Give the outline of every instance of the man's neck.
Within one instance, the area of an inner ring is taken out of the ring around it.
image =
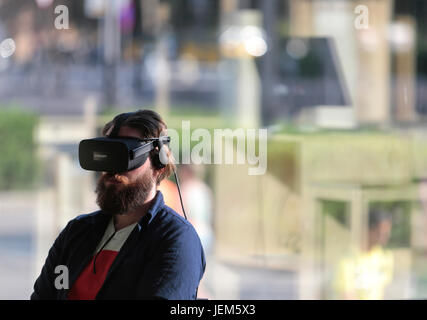
[[[148,211],[151,207],[153,203],[157,191],[155,187],[150,193],[143,205],[141,206],[137,209],[133,211],[118,215],[114,215],[114,226],[116,231],[120,231],[119,230],[139,221]]]

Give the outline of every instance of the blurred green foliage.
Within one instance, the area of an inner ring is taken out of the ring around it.
[[[36,145],[33,136],[35,128],[38,122],[38,117],[33,113],[10,107],[4,108],[0,108],[0,190],[29,189],[33,187],[38,170],[36,151]]]
[[[321,200],[322,210],[323,215],[331,217],[343,227],[350,230],[351,226],[351,219],[349,207],[349,203],[344,201],[325,200]]]

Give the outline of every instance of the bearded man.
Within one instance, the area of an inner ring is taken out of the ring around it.
[[[58,236],[49,252],[40,275],[35,283],[31,299],[67,299],[71,300],[116,299],[196,299],[198,286],[205,269],[205,257],[199,237],[192,225],[164,203],[162,193],[156,189],[162,180],[168,178],[174,169],[173,158],[168,148],[166,153],[169,161],[163,166],[158,166],[160,149],[155,148],[148,153],[140,166],[125,172],[104,172],[98,181],[96,189],[97,203],[101,210],[88,214],[81,215],[70,221]],[[142,141],[160,137],[167,128],[159,114],[149,110],[140,110],[135,112],[120,114],[104,126],[103,135],[109,138],[136,138]],[[67,269],[67,285],[58,285],[58,270]]]

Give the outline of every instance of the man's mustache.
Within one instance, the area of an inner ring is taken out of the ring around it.
[[[107,182],[125,184],[129,184],[129,180],[128,177],[118,174],[113,174],[107,173],[103,176],[103,180],[104,184]]]

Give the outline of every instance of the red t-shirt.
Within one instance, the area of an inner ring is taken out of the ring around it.
[[[137,223],[135,223],[119,230],[115,231],[113,218],[112,218],[101,240],[96,249],[93,257],[74,283],[70,289],[67,299],[72,300],[94,300],[96,296],[103,284],[107,275],[108,271],[121,248],[128,237]],[[94,261],[96,257],[95,266],[95,271],[94,268]]]

